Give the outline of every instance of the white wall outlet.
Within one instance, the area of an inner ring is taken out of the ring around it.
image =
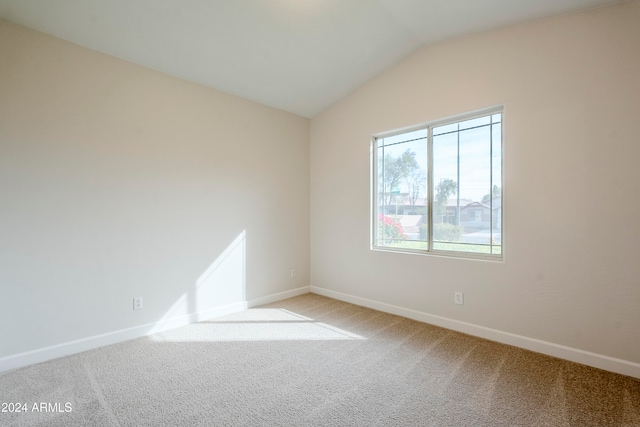
[[[291,278],[295,278],[296,276],[296,271],[295,269],[291,269],[290,276]]]
[[[454,303],[456,304],[463,305],[464,303],[463,293],[461,292],[456,292],[458,291],[454,292]]]
[[[133,310],[139,310],[143,308],[143,298],[141,297],[134,297],[133,302]]]

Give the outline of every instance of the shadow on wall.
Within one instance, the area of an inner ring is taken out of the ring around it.
[[[184,323],[202,320],[220,314],[224,314],[229,311],[235,311],[246,307],[246,230],[243,230],[199,277],[196,282],[194,288],[186,292],[180,297],[176,301],[163,317],[157,321],[149,333],[155,333],[174,326],[174,322]]]

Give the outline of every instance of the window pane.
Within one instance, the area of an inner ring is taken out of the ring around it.
[[[410,249],[427,249],[427,228],[426,224],[427,212],[427,142],[428,130],[426,129],[385,138],[384,146],[378,149],[378,202],[377,235],[376,246],[382,246]]]
[[[415,140],[420,139],[424,139],[423,144],[426,144],[426,139],[428,136],[428,129],[422,129],[420,130],[414,131],[383,138],[384,144],[385,146],[389,146],[394,145],[400,143],[406,143]]]
[[[467,252],[475,252],[490,253],[491,235],[491,209],[490,205],[491,173],[491,129],[488,125],[481,127],[460,132],[460,217],[459,215],[463,242],[470,245],[460,249]]]
[[[492,125],[482,125],[490,122],[491,116],[467,121],[460,124],[460,128],[466,127],[466,130],[433,136],[433,233],[434,249],[461,252],[492,253],[492,240],[494,236],[492,224],[493,217],[491,187],[495,174],[492,170]]]
[[[460,121],[459,128],[461,130],[467,129],[479,126],[486,125],[490,124],[491,118],[490,116],[484,116],[486,117],[482,117],[465,121],[461,122]]]
[[[461,231],[458,225],[458,212],[456,208],[458,191],[458,132],[433,137],[433,187],[432,191],[433,197],[432,217],[433,241],[446,241],[453,242],[461,240]]]
[[[452,123],[452,124],[436,127],[433,130],[433,136],[456,131],[458,130],[458,123]]]
[[[491,174],[490,127],[483,127],[460,132],[460,198],[469,201],[477,203],[481,203],[490,190]]]
[[[492,215],[492,241],[495,246],[493,246],[493,253],[501,254],[502,228],[502,139],[502,129],[501,124],[496,124],[492,126],[492,197],[491,201]]]

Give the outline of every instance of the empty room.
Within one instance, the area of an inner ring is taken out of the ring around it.
[[[271,0],[0,0],[0,426],[640,426],[640,223],[638,219],[640,166],[640,0]]]

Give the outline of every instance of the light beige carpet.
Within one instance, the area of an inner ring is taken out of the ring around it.
[[[579,365],[316,295],[309,294],[224,317],[0,374],[0,402],[26,403],[27,412],[0,413],[0,426],[13,426],[437,426],[640,426],[640,380]],[[33,407],[45,403],[46,411],[33,411]]]

